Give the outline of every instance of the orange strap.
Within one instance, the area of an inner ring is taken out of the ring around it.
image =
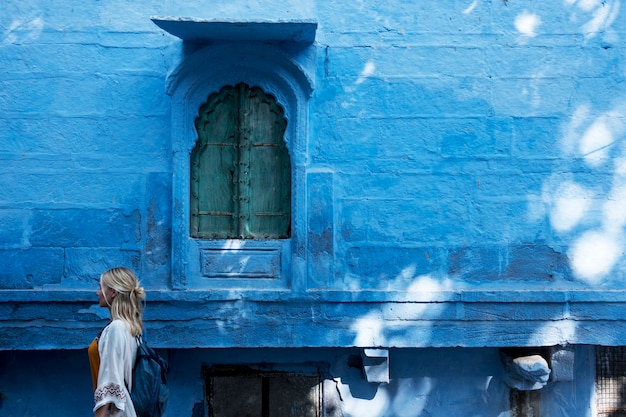
[[[91,370],[91,374],[93,385],[93,389],[95,393],[97,387],[98,375],[99,370],[100,360],[98,349],[98,340],[96,337],[91,343],[88,348],[88,353]]]

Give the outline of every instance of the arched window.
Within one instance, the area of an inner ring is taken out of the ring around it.
[[[319,287],[317,276],[328,277],[327,259],[332,252],[332,191],[327,185],[332,184],[332,173],[323,171],[307,172],[308,101],[313,91],[313,61],[301,61],[277,44],[264,44],[256,42],[217,42],[186,56],[168,77],[167,92],[171,95],[172,175],[172,289],[287,289],[302,291],[308,283]],[[309,233],[323,235],[323,239],[307,239]],[[303,268],[308,257],[316,268]],[[308,201],[314,202],[316,210],[308,212]],[[309,179],[322,186],[307,188]]]
[[[289,237],[291,224],[291,162],[284,138],[287,125],[283,110],[273,96],[266,94],[259,88],[240,83],[235,86],[224,87],[220,92],[212,94],[200,108],[195,123],[198,139],[190,157],[190,235],[195,238],[208,239],[280,239]]]

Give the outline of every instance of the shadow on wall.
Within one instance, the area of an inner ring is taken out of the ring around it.
[[[497,417],[510,408],[509,401],[509,388],[504,384],[498,349],[400,349],[390,351],[390,371],[392,378],[388,384],[370,383],[364,378],[360,369],[350,366],[350,361],[345,357],[339,359],[331,370],[342,407],[344,416],[373,417],[386,415],[398,417],[441,415],[469,415],[476,412],[485,417]]]
[[[93,392],[90,374],[89,362],[85,350],[61,350],[57,351],[0,351],[0,416],[50,416],[91,415],[93,406]],[[49,405],[60,401],[64,404],[60,407],[53,407]],[[32,377],[36,375],[42,377]]]
[[[573,164],[581,163],[583,169],[567,174],[555,173],[545,181],[541,198],[553,229],[558,236],[572,241],[568,254],[574,276],[586,284],[598,285],[610,282],[623,284],[623,271],[625,266],[624,249],[626,226],[626,145],[626,100],[622,99],[607,111],[597,114],[587,105],[579,105],[564,131],[562,146],[564,157],[574,158]]]

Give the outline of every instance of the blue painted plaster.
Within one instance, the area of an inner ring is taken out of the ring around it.
[[[398,417],[421,415],[443,417],[453,415],[499,416],[508,415],[510,408],[509,392],[497,349],[474,349],[444,348],[440,349],[402,349],[389,351],[389,383],[369,383],[353,359],[361,354],[355,349],[265,349],[218,349],[208,350],[198,349],[172,350],[166,353],[170,366],[168,377],[170,396],[165,416],[186,416],[205,415],[207,409],[206,384],[201,369],[221,364],[244,365],[263,371],[320,372],[324,416],[363,417],[389,416]],[[89,415],[92,407],[90,374],[86,351],[67,350],[54,352],[38,351],[0,352],[0,412],[5,416],[39,415],[45,414],[50,416]],[[593,384],[591,350],[587,347],[578,347],[576,351],[575,383],[571,381],[551,382],[544,389],[546,401],[543,410],[553,416],[587,416],[592,407],[590,390],[580,389],[586,384]],[[55,376],[54,390],[47,378],[32,379],[29,375],[40,374],[43,368]],[[50,407],[60,396],[64,398],[64,407]]]
[[[154,345],[174,350],[174,381],[181,381],[181,410],[188,414],[198,400],[198,381],[184,381],[182,368],[194,373],[211,356],[231,361],[220,349],[280,350],[290,361],[300,361],[300,349],[337,367],[337,358],[359,348],[391,348],[391,385],[372,389],[346,368],[329,381],[348,401],[341,406],[346,415],[360,415],[361,407],[403,417],[402,398],[425,415],[457,415],[455,404],[471,402],[474,415],[506,413],[505,394],[499,386],[492,398],[485,388],[498,372],[495,352],[499,347],[573,345],[580,351],[575,380],[545,387],[545,415],[585,415],[592,380],[587,345],[621,345],[626,337],[625,236],[626,22],[618,0],[600,2],[426,1],[417,2],[249,1],[180,2],[114,1],[74,4],[35,0],[7,1],[0,16],[0,336],[4,372],[0,374],[2,415],[38,414],[43,407],[27,400],[30,383],[19,379],[12,394],[6,389],[19,364],[62,363],[70,367],[63,384],[80,387],[77,350],[86,346],[108,318],[95,304],[95,284],[102,270],[123,264],[136,270],[148,292],[146,323]],[[188,237],[188,156],[195,143],[193,124],[199,105],[222,86],[243,81],[262,87],[283,107],[289,124],[285,139],[293,162],[292,238],[278,242],[196,241]],[[188,43],[160,29],[150,16],[172,16],[180,22],[203,22],[203,33]],[[212,261],[242,264],[234,276],[206,269],[206,253],[229,255]],[[460,378],[464,387],[449,403],[443,398]],[[420,363],[431,364],[450,354],[442,369],[420,368]],[[472,361],[482,364],[480,369],[459,366]],[[267,24],[271,28],[262,39],[255,38]],[[568,397],[580,399],[581,404],[562,403]],[[487,409],[476,398],[490,397]],[[226,23],[231,37],[222,40]],[[72,349],[68,357],[54,350]],[[241,360],[255,361],[241,352]]]
[[[0,278],[7,302],[29,302],[29,291],[52,290],[66,298],[82,299],[102,270],[123,263],[137,270],[147,288],[159,291],[155,300],[194,298],[174,292],[207,291],[217,303],[231,298],[249,300],[240,307],[251,316],[261,302],[324,303],[340,292],[341,303],[360,298],[359,291],[373,291],[355,315],[370,318],[382,304],[417,299],[426,303],[439,299],[437,294],[500,291],[500,303],[515,302],[518,290],[561,292],[563,314],[543,316],[541,307],[528,309],[538,325],[571,318],[569,302],[584,302],[588,291],[618,291],[623,288],[624,242],[622,143],[626,129],[623,120],[623,25],[613,2],[586,8],[576,4],[523,7],[507,3],[420,4],[400,13],[392,3],[362,8],[346,4],[304,4],[284,9],[269,1],[255,9],[246,3],[217,3],[209,15],[193,2],[178,10],[171,5],[151,5],[124,13],[117,6],[100,5],[94,9],[51,8],[34,0],[21,7],[11,1],[2,20],[3,33],[2,128],[0,217],[3,221]],[[258,85],[275,95],[289,122],[286,140],[293,162],[293,236],[282,243],[196,242],[188,237],[188,154],[195,142],[193,122],[199,104],[224,85],[241,81]],[[206,251],[241,252],[242,259],[266,246],[276,253],[269,273],[263,257],[253,256],[235,279],[219,279],[201,263]],[[196,34],[186,42],[161,30],[149,20],[153,16],[169,16],[182,32]],[[597,339],[577,332],[550,340],[586,343]],[[309,323],[294,323],[284,316],[285,324],[306,335]],[[351,344],[352,334],[338,335],[335,344]],[[594,326],[592,313],[573,325]],[[462,312],[473,308],[448,304],[446,310]],[[267,24],[272,28],[263,39],[254,38]],[[178,329],[175,316],[165,328]],[[219,29],[228,24],[231,40]],[[444,345],[458,342],[442,335]],[[604,20],[592,16],[606,11]],[[272,325],[260,317],[260,326]]]

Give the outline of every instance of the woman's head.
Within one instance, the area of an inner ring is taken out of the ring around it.
[[[111,318],[124,320],[130,325],[131,333],[135,336],[143,332],[142,314],[145,297],[145,290],[141,286],[136,276],[130,269],[122,267],[118,267],[109,270],[102,274],[100,280],[100,288],[98,295],[101,305],[103,300],[111,312]]]

